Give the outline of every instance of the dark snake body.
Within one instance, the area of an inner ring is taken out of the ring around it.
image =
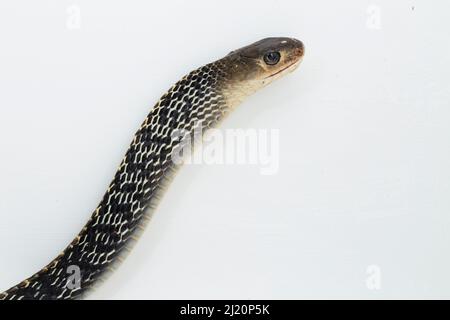
[[[171,156],[172,152],[181,142],[172,139],[172,133],[179,128],[192,133],[200,122],[204,129],[210,128],[224,116],[229,108],[221,92],[221,85],[226,77],[226,71],[219,61],[195,70],[174,85],[159,101],[152,110],[136,134],[114,178],[102,200],[87,224],[76,238],[61,254],[42,270],[18,285],[0,294],[0,299],[70,299],[79,298],[113,263],[133,241],[147,219],[149,212],[163,186],[164,182],[174,166]],[[74,287],[67,284],[73,282],[71,275],[74,266],[80,269],[80,283]]]

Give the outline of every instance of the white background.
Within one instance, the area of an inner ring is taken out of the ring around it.
[[[6,289],[37,271],[57,255],[81,229],[103,195],[133,135],[153,105],[168,88],[184,74],[239,47],[269,36],[290,36],[302,39],[307,49],[303,64],[297,71],[252,96],[223,124],[222,128],[280,129],[280,169],[277,175],[262,176],[257,166],[184,166],[169,189],[141,240],[122,266],[91,298],[207,299],[352,298],[450,298],[450,148],[450,61],[448,1],[213,1],[1,1],[0,12],[0,290]],[[74,28],[69,18],[72,4],[81,12],[80,28]],[[380,286],[368,286],[377,275]]]

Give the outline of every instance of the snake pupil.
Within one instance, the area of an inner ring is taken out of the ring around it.
[[[264,62],[269,65],[273,65],[277,64],[280,60],[281,55],[280,54],[279,52],[273,51],[274,52],[269,52],[264,55]]]

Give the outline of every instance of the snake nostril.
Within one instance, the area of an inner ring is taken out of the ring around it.
[[[297,40],[295,39],[297,43],[296,51],[298,55],[303,56],[305,51],[305,48],[303,43],[299,40]]]

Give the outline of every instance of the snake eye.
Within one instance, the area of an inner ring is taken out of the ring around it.
[[[269,52],[264,55],[264,62],[269,65],[273,65],[277,64],[280,60],[281,55],[280,54],[279,52],[273,51],[271,52]]]

